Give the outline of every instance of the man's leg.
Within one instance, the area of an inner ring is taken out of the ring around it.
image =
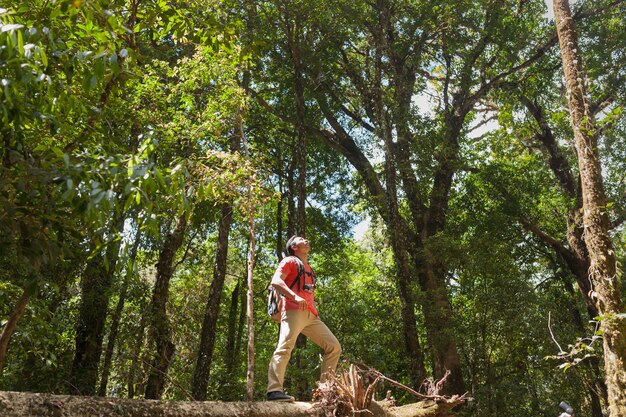
[[[295,345],[297,337],[300,333],[306,324],[308,311],[289,310],[282,313],[282,318],[280,326],[280,334],[278,344],[270,362],[268,372],[268,383],[267,392],[283,391],[284,378],[287,365],[290,359],[291,353]]]
[[[302,333],[310,339],[324,350],[324,356],[322,364],[320,382],[325,382],[328,372],[335,372],[342,350],[339,342],[331,331],[319,318],[315,317],[311,314],[312,318],[309,322],[309,325],[302,329]]]

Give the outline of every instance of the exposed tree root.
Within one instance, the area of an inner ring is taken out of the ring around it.
[[[338,375],[331,376],[326,382],[318,384],[318,388],[314,392],[315,408],[319,409],[321,416],[327,417],[378,416],[378,415],[403,417],[416,416],[426,416],[445,417],[452,416],[449,410],[471,399],[464,395],[448,397],[439,394],[449,372],[440,381],[424,381],[423,388],[426,394],[420,393],[404,385],[385,376],[378,371],[371,368],[360,370],[355,364],[351,364],[349,370]],[[390,392],[387,393],[387,398],[380,403],[373,400],[377,383],[382,380],[408,392],[421,401],[401,407],[396,407]]]

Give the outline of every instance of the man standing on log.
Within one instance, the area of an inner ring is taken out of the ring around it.
[[[315,278],[314,273],[308,263],[308,255],[310,251],[309,240],[298,236],[293,236],[287,241],[286,250],[289,255],[280,262],[275,273],[272,278],[271,285],[282,296],[281,309],[280,332],[278,344],[269,365],[268,376],[267,401],[295,401],[294,397],[284,393],[283,384],[287,365],[299,334],[303,334],[324,350],[320,381],[324,383],[329,372],[335,371],[341,352],[341,347],[339,341],[319,317],[314,300]]]

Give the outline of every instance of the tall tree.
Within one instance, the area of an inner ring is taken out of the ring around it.
[[[174,272],[174,262],[176,253],[183,243],[188,221],[187,214],[183,214],[177,218],[175,229],[167,234],[162,246],[156,268],[156,279],[153,290],[152,299],[150,306],[150,339],[154,347],[154,355],[151,360],[149,375],[145,390],[145,399],[160,399],[165,387],[165,382],[170,364],[176,348],[171,339],[171,328],[167,312],[167,303],[169,296],[169,284]]]
[[[461,152],[473,112],[489,91],[525,70],[542,57],[556,40],[550,37],[546,38],[537,4],[486,1],[471,4],[450,2],[432,8],[389,2],[375,2],[360,10],[350,9],[350,20],[333,26],[350,28],[352,20],[368,30],[355,29],[353,37],[349,30],[336,30],[327,38],[340,55],[336,58],[346,77],[331,78],[332,70],[313,67],[312,88],[325,95],[318,103],[331,129],[318,132],[321,138],[344,154],[359,172],[389,230],[394,247],[409,251],[408,265],[397,265],[399,290],[403,281],[416,277],[423,294],[420,298],[436,378],[442,378],[447,368],[452,373],[443,388],[448,392],[464,392],[464,386],[446,280],[448,268],[437,250],[436,240],[445,230],[449,202],[454,193],[454,181],[464,163]],[[359,128],[362,135],[371,134],[384,148],[384,174],[379,176],[359,145],[364,141],[353,132]],[[436,118],[420,117],[414,105],[415,96],[424,90],[427,82],[436,86],[438,102]],[[402,201],[402,211],[395,209],[394,198]],[[394,238],[394,222],[402,238]],[[528,35],[536,47],[528,50]],[[413,320],[409,317],[404,328],[409,329]],[[515,33],[525,33],[524,43]],[[347,82],[352,91],[341,91]],[[343,10],[334,9],[333,13],[340,17]],[[520,51],[512,55],[502,51]],[[435,128],[423,128],[429,124]]]
[[[235,205],[232,200],[222,203],[221,214],[218,227],[218,239],[214,269],[201,330],[201,335],[192,389],[193,398],[197,400],[205,400],[206,396],[215,344],[216,336],[218,332],[217,323],[226,273],[228,254],[229,236]],[[242,108],[244,102],[240,102],[233,119],[232,130],[230,137],[229,151],[233,154],[239,153],[245,140],[244,136]],[[244,48],[251,43],[251,34],[254,28],[255,5],[246,1],[244,9],[246,13],[246,28],[243,38]],[[243,72],[241,87],[244,92],[248,89],[250,81],[250,72],[246,68]]]
[[[520,216],[520,221],[524,228],[553,250],[562,258],[574,277],[577,285],[579,295],[584,300],[589,320],[594,320],[599,314],[593,295],[592,284],[589,279],[590,257],[585,243],[585,239],[582,208],[583,203],[582,188],[580,184],[580,176],[574,174],[567,157],[567,153],[559,144],[543,108],[538,104],[537,100],[532,100],[520,93],[520,98],[539,128],[535,136],[546,155],[546,162],[556,179],[563,194],[573,202],[567,210],[565,225],[565,243],[558,238],[548,233],[524,215]],[[607,403],[607,392],[605,383],[601,375],[599,360],[595,358],[590,360],[583,365],[591,369],[591,376],[587,379],[590,386],[589,392],[592,399],[593,415],[598,417],[602,415],[602,402]],[[574,313],[581,332],[588,331],[578,310],[574,306]],[[565,276],[564,280],[567,286],[571,287],[573,296],[575,291]]]
[[[96,386],[104,336],[105,324],[108,314],[111,289],[116,269],[121,243],[118,237],[123,227],[125,216],[119,213],[110,228],[109,235],[115,239],[107,245],[105,253],[97,255],[88,262],[81,280],[81,301],[76,329],[75,350],[70,381],[70,391],[75,394],[84,395],[94,395],[96,391]]]
[[[295,229],[294,234],[306,237],[306,213],[305,209],[306,197],[307,144],[305,90],[304,73],[303,68],[304,64],[300,44],[302,40],[302,34],[304,23],[301,15],[296,11],[293,17],[290,11],[283,3],[282,18],[288,51],[293,69],[293,88],[296,107],[295,128],[295,140],[292,147],[293,151],[294,164],[297,169],[297,179],[290,194],[291,198],[296,199],[295,211],[291,214],[294,218]]]
[[[558,33],[567,91],[568,106],[577,150],[583,200],[583,216],[586,246],[590,257],[590,266],[589,273],[597,298],[598,309],[601,314],[601,327],[603,336],[604,358],[609,406],[609,411],[612,416],[626,416],[626,310],[622,301],[616,255],[609,232],[609,221],[598,146],[598,131],[594,116],[590,110],[577,31],[568,0],[554,0],[555,21]]]
[[[218,228],[218,235],[213,274],[206,305],[204,319],[202,325],[200,340],[192,390],[193,399],[203,402],[206,398],[212,360],[217,330],[217,322],[226,272],[228,249],[228,239],[233,211],[232,204],[223,203]]]

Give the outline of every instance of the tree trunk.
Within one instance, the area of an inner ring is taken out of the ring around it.
[[[182,246],[187,225],[187,219],[184,212],[178,219],[176,228],[173,233],[167,235],[156,266],[156,281],[154,286],[150,311],[150,325],[151,339],[154,343],[156,348],[156,354],[151,363],[151,367],[145,391],[145,399],[159,399],[164,391],[165,379],[176,347],[171,340],[171,331],[166,307],[169,296],[169,284],[174,272],[174,261],[177,250]]]
[[[282,178],[279,178],[279,189],[280,197],[277,204],[276,221],[276,256],[279,261],[282,259],[284,250],[283,239],[283,204],[284,198],[283,189]],[[280,157],[279,162],[280,164]]]
[[[135,388],[135,397],[145,397],[146,387],[150,373],[152,364],[152,346],[154,346],[154,332],[151,332],[151,303],[150,305],[145,306],[142,318],[145,318],[144,326],[146,326],[145,332],[146,334],[143,346],[141,347],[140,352],[142,349],[141,356],[137,356],[138,362],[138,368],[140,372]]]
[[[296,234],[296,202],[295,198],[296,192],[296,187],[294,178],[295,174],[296,156],[293,149],[286,174],[287,184],[287,239]]]
[[[568,106],[575,139],[582,187],[585,243],[591,260],[589,272],[596,296],[598,309],[602,315],[601,328],[603,335],[604,356],[609,414],[613,417],[626,417],[626,311],[621,298],[616,256],[609,233],[609,221],[598,149],[597,129],[593,115],[589,109],[581,57],[579,50],[577,32],[572,16],[568,0],[554,0],[554,11],[567,89]]]
[[[346,158],[359,173],[372,197],[373,201],[391,236],[398,234],[398,243],[392,242],[392,247],[403,247],[406,252],[407,239],[403,236],[412,234],[409,226],[402,217],[394,216],[392,221],[391,206],[387,192],[383,187],[374,168],[353,139],[330,111],[324,98],[319,95],[318,103],[326,119],[335,131],[332,135],[320,132],[319,137],[346,157]],[[396,271],[402,306],[402,316],[403,330],[407,352],[411,359],[412,374],[413,383],[423,378],[424,373],[420,370],[424,369],[423,358],[417,335],[414,303],[410,288],[410,278],[412,274],[409,267],[402,260],[402,254],[398,259],[394,251],[394,260],[399,267]],[[398,224],[396,232],[392,233],[392,224]],[[409,243],[414,239],[408,238]]]
[[[413,99],[416,77],[416,72],[410,59],[393,49],[393,29],[388,26],[387,35],[384,39],[386,51],[389,55],[393,74],[394,110],[392,114],[397,133],[397,143],[392,147],[399,175],[406,198],[412,223],[416,230],[421,230],[428,209],[424,204],[424,197],[420,191],[420,187],[413,169],[411,159],[411,147],[415,140],[410,127]],[[413,368],[414,388],[419,389],[426,376],[422,351],[417,340],[417,331],[415,327],[414,302],[409,288],[410,282],[419,281],[409,279],[418,275],[410,268],[407,259],[401,262],[407,262],[404,274],[406,278],[399,278],[399,285],[401,298],[412,298],[403,302],[403,317],[409,314],[404,310],[410,310],[410,319],[404,319],[407,323],[405,339],[409,345],[414,347],[408,352],[413,356]],[[398,236],[402,236],[401,248],[409,251],[415,263],[415,268],[422,266],[420,254],[424,251],[424,242],[420,240],[421,234],[416,234],[413,242],[406,233],[402,234],[400,224],[394,226],[399,229]],[[436,378],[440,378],[445,374],[439,372],[437,359],[434,364]],[[430,299],[432,295],[426,287],[422,286],[426,299]],[[431,306],[423,302],[424,315]],[[431,340],[433,333],[428,333]],[[437,358],[436,351],[432,356]],[[429,327],[427,319],[425,327]],[[410,323],[411,329],[407,329]]]
[[[289,213],[293,216],[294,234],[306,238],[306,212],[305,208],[306,198],[307,143],[305,122],[306,112],[304,93],[305,88],[303,74],[303,67],[300,44],[301,32],[301,18],[297,15],[292,17],[287,8],[283,11],[284,17],[284,27],[288,50],[293,68],[293,77],[294,97],[296,105],[295,132],[296,139],[293,145],[294,165],[297,169],[297,175],[295,183],[295,192],[291,191],[290,196],[298,197],[294,205],[295,212]],[[305,366],[302,362],[301,354],[307,343],[307,338],[301,333],[297,338],[294,354],[295,367],[301,371]],[[310,390],[305,380],[300,380],[297,385],[296,392],[299,398],[305,398]]]
[[[241,294],[242,283],[239,279],[230,296],[230,305],[228,317],[227,333],[226,344],[222,356],[222,360],[225,365],[225,371],[221,375],[219,387],[220,398],[225,401],[235,399],[230,395],[233,393],[234,387],[232,382],[236,380],[235,370],[238,357],[236,350],[237,340],[237,331],[238,317]]]
[[[305,124],[306,110],[304,98],[304,82],[302,74],[302,70],[301,53],[299,45],[299,23],[296,21],[293,26],[287,26],[295,32],[288,34],[291,55],[294,68],[294,84],[296,107],[296,132],[297,138],[295,152],[297,161],[298,173],[296,188],[298,197],[296,215],[296,234],[303,237],[306,237],[306,215],[305,211],[306,193],[307,144]]]
[[[255,233],[253,212],[250,212],[249,225],[250,237],[248,258],[247,291],[247,317],[248,339],[248,357],[247,380],[246,398],[249,402],[254,401],[254,305],[253,279],[255,248]]]
[[[128,261],[125,277],[121,287],[118,301],[115,312],[112,317],[103,366],[98,395],[105,396],[108,383],[113,353],[117,337],[120,321],[130,280],[131,280],[134,273],[134,264],[140,240],[140,232],[137,231]]]
[[[406,232],[402,230],[402,223],[398,205],[397,176],[397,167],[391,131],[386,122],[381,127],[381,136],[385,138],[385,179],[387,190],[387,200],[389,216],[388,229],[393,252],[402,309],[401,313],[404,333],[405,346],[410,359],[412,385],[417,391],[426,377],[423,354],[419,342],[417,332],[414,302],[411,287],[411,278],[414,274],[410,266],[407,250],[411,246],[407,244]],[[383,113],[382,104],[377,111]],[[380,120],[385,120],[387,116],[381,115]]]
[[[193,382],[192,393],[194,399],[200,401],[206,400],[210,371],[215,343],[216,327],[226,273],[228,250],[229,234],[231,226],[233,207],[228,204],[223,204],[218,229],[218,237],[215,262],[211,284],[207,301],[201,332],[200,342]]]
[[[145,330],[147,319],[146,309],[143,309],[135,342],[133,349],[127,383],[128,394],[128,398],[134,398],[136,393],[135,380],[135,376],[138,370],[141,369],[141,352],[145,342]]]
[[[249,234],[249,246],[247,264],[247,325],[248,335],[247,354],[246,395],[245,397],[248,402],[254,401],[254,367],[255,363],[254,352],[255,335],[254,328],[254,268],[256,239],[255,224],[255,208],[252,185],[252,177],[250,177],[248,184],[248,203],[246,208]],[[245,152],[246,161],[250,163],[248,145],[244,130],[244,120],[240,112],[238,119],[239,136]],[[249,20],[251,20],[254,9],[254,3],[250,1],[249,8]]]
[[[235,349],[236,345],[238,311],[241,289],[241,282],[239,280],[231,294],[231,301],[228,322],[228,330],[226,346],[224,353],[224,361],[226,365],[226,378],[232,380],[234,376],[233,372],[235,368],[236,360],[236,353]]]
[[[233,356],[235,365],[236,367],[239,363],[239,358],[242,351],[242,347],[244,331],[246,327],[247,313],[247,291],[240,296],[240,300],[239,319],[237,326],[237,330],[235,342],[235,347]]]
[[[11,315],[0,335],[0,372],[1,372],[5,361],[10,339],[15,329],[27,306],[30,296],[30,292],[26,287],[15,306]]]
[[[218,237],[213,275],[206,306],[201,332],[200,342],[194,375],[192,393],[194,399],[202,401],[206,398],[211,366],[215,343],[216,329],[227,266],[229,236],[234,208],[231,204],[223,203],[218,228]],[[241,144],[244,139],[242,126],[237,126],[240,131],[230,137],[230,151],[234,153],[241,149]],[[249,75],[247,70],[244,75],[244,85],[246,89],[249,82]]]
[[[73,396],[0,391],[0,407],[3,411],[3,417],[48,416],[80,417],[87,416],[112,417],[143,417],[148,416],[171,417],[236,417],[240,416],[253,417],[317,417],[321,414],[320,410],[315,404],[300,402],[290,403],[268,402],[224,402],[152,401],[95,397],[90,398]],[[450,409],[463,402],[442,402],[424,401],[399,407],[392,407],[384,401],[379,403],[373,401],[370,407],[372,417],[451,417]]]
[[[410,241],[407,237],[407,225],[404,221],[400,212],[398,201],[398,164],[397,145],[394,141],[393,122],[399,121],[396,117],[405,103],[394,103],[392,110],[387,107],[382,79],[383,73],[383,55],[392,53],[388,43],[387,35],[391,22],[389,5],[383,2],[378,2],[377,8],[379,12],[380,26],[374,30],[374,37],[376,44],[374,66],[374,76],[375,81],[370,100],[372,107],[369,112],[373,115],[377,134],[384,142],[385,159],[384,164],[385,200],[387,217],[383,216],[387,227],[394,256],[394,260],[401,304],[401,315],[405,346],[408,355],[411,368],[411,383],[417,391],[426,377],[423,352],[420,346],[417,331],[414,303],[411,286],[412,281],[411,277],[415,275],[410,266],[409,255],[411,248]],[[394,91],[396,95],[405,85],[395,78]]]
[[[105,325],[108,314],[108,308],[111,287],[113,280],[120,248],[120,239],[108,244],[105,256],[97,256],[88,262],[81,281],[81,300],[75,338],[76,348],[70,378],[70,392],[79,395],[94,395],[96,391],[96,386],[98,374],[98,368],[101,356]],[[110,235],[119,233],[123,228],[125,216],[120,213],[110,231]]]
[[[391,233],[391,244],[394,255],[401,307],[401,315],[405,348],[409,359],[411,370],[410,374],[412,387],[418,392],[427,376],[424,361],[424,353],[419,341],[416,323],[415,308],[415,303],[413,295],[411,277],[413,275],[405,245],[406,240],[402,235],[398,229],[398,224],[396,222],[390,227]]]
[[[439,265],[435,257],[429,249],[425,249],[425,265],[420,274],[424,292],[423,300],[425,324],[429,342],[434,356],[433,361],[433,371],[435,379],[441,379],[450,370],[450,374],[443,386],[442,393],[446,395],[461,394],[465,392],[465,385],[463,380],[460,359],[456,344],[456,339],[452,323],[452,309],[449,299],[444,279],[445,269]]]
[[[557,180],[561,189],[567,197],[575,200],[576,204],[568,210],[566,222],[567,228],[565,233],[569,248],[565,248],[563,245],[555,246],[548,236],[534,231],[526,225],[524,226],[559,252],[566,262],[569,268],[575,277],[581,294],[586,305],[589,316],[593,320],[598,314],[597,307],[591,295],[591,287],[589,282],[588,273],[590,264],[589,255],[584,240],[584,228],[582,212],[582,190],[580,186],[580,181],[576,181],[570,167],[569,162],[559,146],[541,107],[535,102],[520,94],[520,99],[529,111],[538,124],[539,131],[535,136],[542,144],[547,157],[547,163]]]
[[[425,214],[420,238],[423,249],[422,267],[419,273],[421,286],[425,293],[424,300],[424,309],[425,323],[429,341],[432,347],[434,359],[434,379],[441,379],[447,371],[451,372],[443,387],[443,394],[465,394],[465,388],[452,320],[452,310],[445,281],[446,268],[429,247],[429,239],[444,229],[448,206],[449,196],[452,184],[458,152],[458,139],[463,123],[464,116],[462,112],[456,111],[460,116],[448,114],[446,118],[446,127],[443,133],[444,138],[441,149],[437,156],[439,166],[435,172],[428,210]]]

